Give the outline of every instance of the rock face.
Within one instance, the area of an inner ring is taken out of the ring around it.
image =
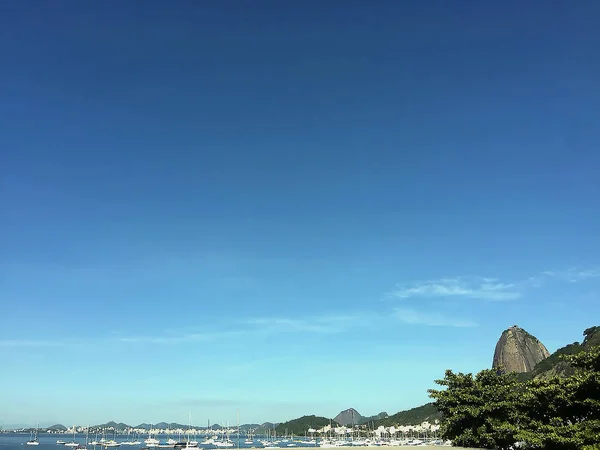
[[[340,412],[334,419],[334,421],[341,425],[351,425],[362,424],[363,418],[353,407],[348,409]]]
[[[514,325],[503,332],[496,346],[493,361],[493,368],[500,369],[506,372],[515,372],[520,373],[527,372],[531,372],[537,363],[551,355],[543,344],[536,338],[518,326]]]

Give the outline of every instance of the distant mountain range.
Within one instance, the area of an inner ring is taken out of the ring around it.
[[[144,423],[134,426],[121,422],[110,421],[103,424],[89,426],[91,432],[105,430],[110,431],[125,432],[131,429],[145,430],[156,429],[183,429],[185,430],[189,428],[199,431],[206,430],[219,430],[223,428],[221,425],[215,424],[209,426],[194,426],[190,427],[187,425],[171,422],[172,423],[162,422],[154,424]],[[274,429],[279,423],[266,422],[262,424],[250,423],[252,424],[241,424],[239,427],[242,432],[252,431],[254,433],[259,433]],[[56,424],[46,428],[42,427],[41,430],[56,432],[65,432],[68,428],[61,424]],[[30,429],[30,427],[24,426],[13,426],[14,429]],[[237,428],[237,426],[232,426],[229,428]]]

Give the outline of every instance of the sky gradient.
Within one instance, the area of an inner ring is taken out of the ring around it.
[[[198,424],[234,422],[238,408],[242,422],[284,421],[307,413],[331,417],[350,406],[364,415],[403,410],[429,401],[426,392],[447,368],[473,372],[489,366],[501,330],[518,323],[553,349],[582,338],[583,329],[600,323],[600,126],[599,2],[557,2],[243,1],[151,1],[5,1],[0,6],[0,355],[0,425],[21,424],[186,421],[190,410]]]

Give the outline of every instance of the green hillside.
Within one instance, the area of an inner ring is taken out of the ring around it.
[[[416,425],[426,421],[432,423],[436,420],[441,420],[441,415],[432,403],[427,403],[427,404],[407,410],[399,412],[395,414],[385,418],[373,421],[372,424],[376,427],[380,426],[403,425]]]
[[[520,374],[519,379],[524,381],[528,379],[537,378],[548,378],[556,375],[563,376],[570,376],[576,371],[564,360],[565,356],[574,355],[592,348],[593,346],[600,345],[600,327],[595,326],[587,329],[583,332],[584,340],[582,343],[576,342],[567,345],[557,350],[547,358],[539,362],[531,373],[524,374]]]
[[[277,435],[289,435],[293,434],[298,436],[302,436],[306,435],[309,428],[318,429],[322,428],[327,425],[338,426],[336,422],[328,418],[311,415],[307,415],[290,421],[278,424],[276,428]]]

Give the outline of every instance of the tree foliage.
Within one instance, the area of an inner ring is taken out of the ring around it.
[[[331,419],[330,419],[313,415],[306,415],[277,425],[276,432],[280,435],[288,435],[292,434],[302,436],[306,435],[309,428],[318,429],[330,424],[335,427],[339,425]]]
[[[442,432],[444,437],[452,440],[455,445],[488,448],[507,449],[520,441],[523,448],[550,449],[556,450],[567,449],[595,448],[600,442],[600,347],[594,347],[586,351],[564,357],[575,371],[570,376],[528,380],[522,384],[515,374],[504,374],[491,370],[485,370],[476,375],[446,372],[444,379],[435,381],[445,390],[430,390],[430,395],[435,401],[435,406],[443,413]]]
[[[516,407],[520,385],[515,374],[501,374],[494,370],[485,370],[476,375],[459,373],[447,369],[444,379],[435,382],[447,388],[443,390],[430,390],[430,396],[436,400],[435,405],[444,417],[441,428],[443,436],[459,446],[495,449],[509,449],[516,441],[517,424],[520,420],[519,411]]]
[[[528,415],[529,420],[527,428],[520,433],[521,439],[536,448],[569,449],[578,448],[599,443],[600,439],[600,347],[596,347],[587,352],[582,352],[566,358],[576,371],[573,375],[564,378],[556,377],[544,380],[536,379],[527,384],[527,388],[521,400],[521,407]]]
[[[383,426],[387,427],[393,425],[414,425],[419,424],[425,421],[432,423],[436,420],[441,420],[441,414],[434,405],[433,403],[427,403],[427,404],[407,410],[399,412],[390,416],[376,420],[370,421],[369,424],[374,427]]]

